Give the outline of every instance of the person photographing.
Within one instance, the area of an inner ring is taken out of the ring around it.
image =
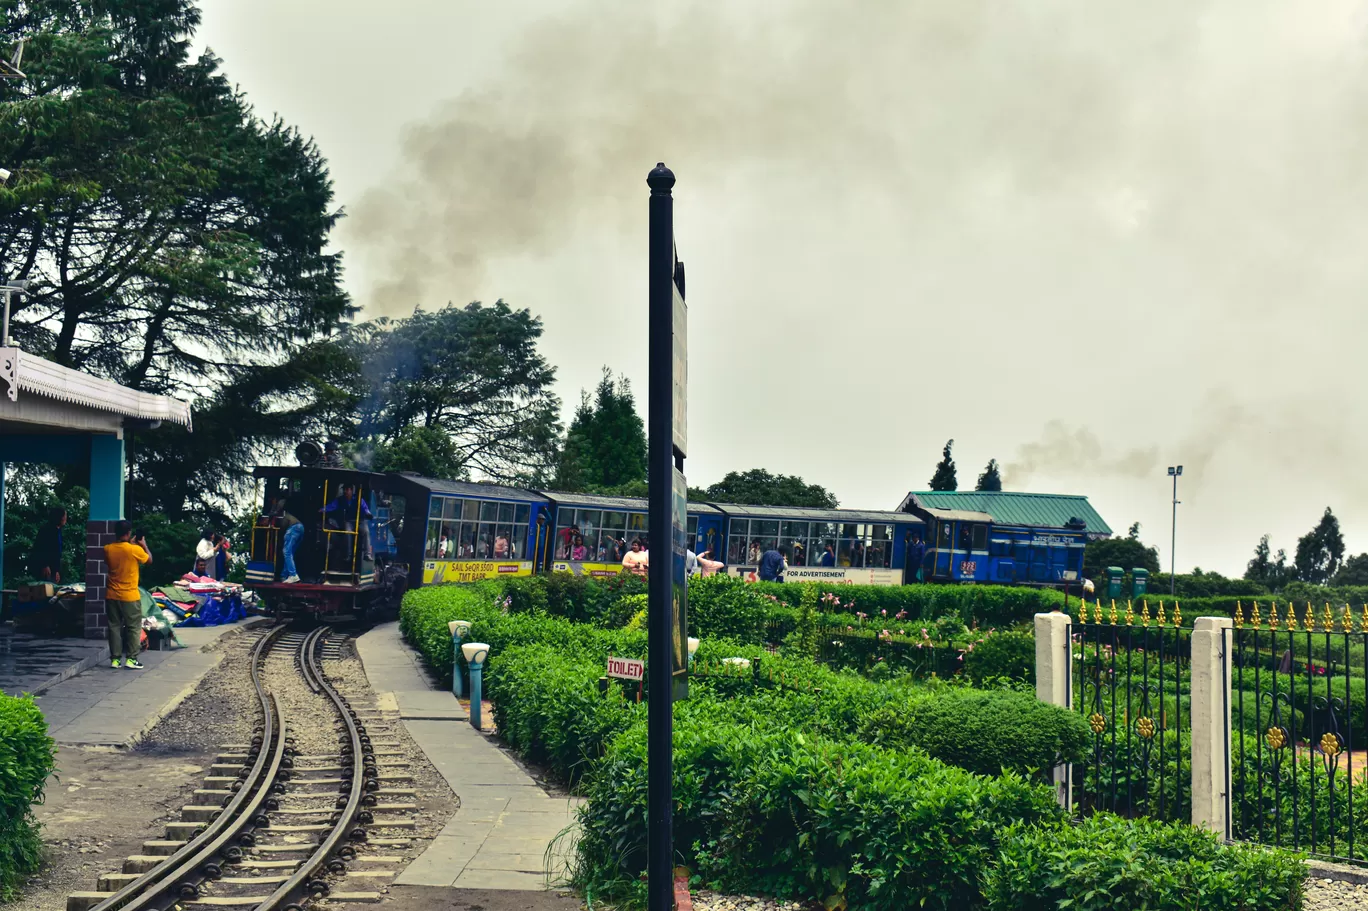
[[[115,527],[116,541],[103,547],[108,572],[106,586],[106,609],[112,668],[142,669],[143,665],[138,660],[141,644],[141,596],[139,590],[140,565],[151,563],[152,557],[143,533],[134,534],[129,520],[120,520]]]

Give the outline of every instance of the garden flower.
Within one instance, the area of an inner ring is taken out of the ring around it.
[[[888,610],[884,609],[880,612],[882,616],[886,617],[887,615],[887,611]]]
[[[895,615],[895,619],[902,620],[906,618],[907,614],[906,610],[902,610]]]

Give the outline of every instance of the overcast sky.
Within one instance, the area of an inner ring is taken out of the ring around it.
[[[1266,0],[826,2],[635,2],[411,0],[205,0],[201,38],[266,117],[276,112],[319,142],[349,217],[336,239],[347,255],[349,289],[369,315],[499,296],[541,315],[567,413],[605,364],[628,375],[645,399],[646,172],[660,159],[676,170],[677,246],[687,268],[690,314],[689,480],[703,486],[730,470],[760,466],[826,485],[848,506],[892,508],[909,489],[922,489],[950,436],[965,489],[991,457],[1006,464],[1008,489],[1085,494],[1118,534],[1136,519],[1169,566],[1170,464],[1186,465],[1179,491],[1178,564],[1239,574],[1262,532],[1290,551],[1329,504],[1341,518],[1350,552],[1368,550],[1368,386],[1363,382],[1368,250],[1368,11],[1360,0],[1291,4]]]

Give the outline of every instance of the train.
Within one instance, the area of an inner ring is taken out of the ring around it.
[[[427,585],[559,572],[602,578],[622,572],[622,553],[638,538],[647,546],[647,501],[639,498],[602,496],[422,477],[411,472],[378,473],[314,464],[255,467],[258,515],[249,544],[247,581],[275,614],[356,615],[396,606],[405,591]],[[722,562],[727,573],[754,580],[761,553],[780,547],[788,553],[786,580],[889,585],[922,582],[1068,587],[1080,583],[1086,541],[1111,535],[1111,530],[1083,496],[988,492],[916,492],[907,494],[896,510],[820,509],[690,501],[687,510],[688,548]],[[304,526],[294,553],[296,581],[284,581],[283,512]]]

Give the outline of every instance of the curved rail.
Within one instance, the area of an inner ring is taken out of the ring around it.
[[[179,898],[194,898],[203,879],[218,875],[222,869],[210,859],[222,850],[225,861],[241,856],[241,847],[251,843],[243,840],[240,846],[229,846],[228,842],[236,836],[242,839],[244,829],[260,821],[258,811],[282,763],[286,746],[283,720],[275,700],[266,690],[261,678],[262,661],[285,627],[276,627],[260,638],[250,653],[251,677],[262,713],[263,722],[259,745],[253,737],[257,757],[236,791],[216,817],[200,832],[163,862],[91,909],[95,911],[140,911],[147,908],[174,886]]]
[[[344,838],[358,842],[366,840],[364,829],[350,829],[363,800],[363,790],[372,790],[379,785],[371,743],[346,700],[329,682],[322,670],[316,649],[329,630],[325,628],[312,632],[303,647],[302,670],[311,688],[316,684],[335,706],[346,728],[347,744],[341,752],[351,760],[351,780],[346,792],[346,800],[332,828],[290,878],[258,906],[263,911],[277,907],[301,891],[316,899],[326,897],[330,888],[325,880],[314,876],[327,862],[330,872],[340,873],[345,871],[343,860],[355,855],[354,847],[347,845],[339,847]],[[284,905],[286,911],[297,911],[299,904],[292,902]],[[329,858],[337,850],[340,859],[329,862]]]

